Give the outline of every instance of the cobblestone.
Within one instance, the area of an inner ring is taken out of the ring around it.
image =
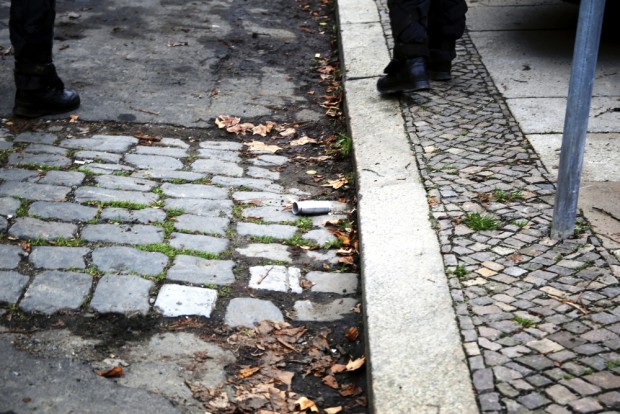
[[[172,317],[190,315],[200,315],[208,318],[215,307],[217,296],[217,291],[210,289],[170,284],[162,286],[155,303],[155,308],[166,316]]]
[[[139,314],[146,315],[150,309],[149,300],[149,291],[153,286],[153,282],[141,278],[137,276],[121,275],[106,275],[101,278],[96,287],[90,306],[95,310],[101,313],[108,313]]]
[[[23,292],[23,290],[28,283],[29,278],[14,271],[0,271],[0,302],[5,302],[11,304],[16,303]]]
[[[45,269],[86,269],[85,259],[85,255],[91,251],[87,248],[79,247],[63,247],[39,246],[33,248],[32,252],[29,257],[29,260],[34,267]]]
[[[30,240],[35,240],[39,239],[48,241],[60,238],[73,239],[77,232],[77,226],[72,224],[49,222],[29,217],[17,218],[9,230],[9,234],[14,237]]]
[[[45,271],[36,276],[31,284],[26,291],[19,305],[21,309],[27,312],[39,312],[47,314],[51,314],[61,310],[77,310],[82,305],[90,291],[92,283],[92,277],[84,273],[51,271]]]
[[[154,276],[162,273],[168,262],[168,257],[162,253],[141,251],[134,248],[118,246],[104,247],[95,249],[92,253],[92,260],[94,265],[101,271],[107,273],[131,273],[150,276]]]

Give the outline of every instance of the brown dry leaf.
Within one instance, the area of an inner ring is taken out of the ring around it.
[[[153,136],[145,134],[135,134],[134,137],[141,141],[145,141],[150,142],[154,141],[157,142],[161,141],[161,137]]]
[[[216,118],[215,123],[219,128],[227,128],[237,124],[240,123],[241,119],[237,117],[225,115],[221,115]]]
[[[31,251],[31,244],[26,242],[23,242],[19,243],[20,246],[25,252],[30,253]]]
[[[262,142],[258,141],[253,141],[249,143],[244,143],[244,145],[248,146],[250,151],[254,151],[258,152],[263,151],[274,153],[281,149],[281,148],[275,145],[268,145]]]
[[[297,408],[302,411],[309,409],[310,409],[311,412],[319,412],[319,410],[314,402],[305,397],[302,397],[295,401],[295,405],[299,407]]]
[[[359,303],[356,305],[355,305],[353,309],[352,309],[354,313],[359,313],[357,314],[361,313],[361,304]]]
[[[244,368],[240,370],[239,374],[236,376],[240,379],[244,379],[250,377],[262,369],[262,367],[257,367],[251,368],[253,367],[247,367],[249,368]]]
[[[325,414],[336,414],[342,412],[343,410],[342,406],[337,406],[339,407],[335,407],[325,408],[324,410]]]
[[[313,285],[314,284],[310,281],[305,279],[300,282],[300,286],[304,289],[311,289]]]
[[[348,364],[346,366],[346,370],[349,371],[354,371],[362,367],[365,363],[365,356],[362,356],[362,357],[355,360],[350,360]]]
[[[295,146],[299,146],[309,144],[315,144],[319,142],[315,139],[311,138],[307,136],[304,136],[296,140],[290,142],[290,145],[294,147]]]
[[[123,370],[121,366],[117,366],[108,370],[100,371],[97,372],[97,375],[107,378],[119,378],[123,376]]]
[[[320,185],[323,187],[331,187],[335,189],[339,189],[340,188],[348,183],[348,179],[345,177],[341,177],[341,178],[333,180],[328,180],[327,184]]]
[[[346,371],[346,366],[342,364],[335,364],[330,368],[330,372],[336,374],[336,373],[340,373]]]
[[[287,137],[295,134],[296,133],[296,129],[294,128],[287,128],[279,133],[283,137]]]
[[[357,328],[356,327],[353,327],[349,328],[345,335],[346,339],[352,342],[356,341],[359,337],[359,332]]]
[[[339,385],[335,377],[331,375],[328,375],[322,379],[322,382],[329,387],[333,389],[339,389],[340,386]]]
[[[339,263],[344,263],[350,265],[354,265],[355,263],[355,259],[351,256],[342,256],[344,257],[340,257],[338,260]]]
[[[292,383],[293,378],[295,374],[294,372],[285,371],[281,371],[274,379],[290,387]]]
[[[253,135],[260,135],[264,137],[269,133],[270,133],[273,128],[275,124],[276,123],[270,122],[268,122],[267,125],[260,124],[260,125],[255,126],[252,130]]]
[[[77,115],[70,115],[70,118],[69,123],[74,123],[78,122],[78,120],[79,116]]]
[[[342,386],[340,393],[343,396],[353,396],[362,393],[362,389],[354,384],[346,384]]]
[[[517,263],[523,260],[524,258],[524,256],[518,253],[514,253],[508,257],[508,260],[513,262],[516,263]]]
[[[254,126],[254,124],[250,123],[240,123],[226,128],[227,133],[228,132],[234,133],[237,135],[246,135],[249,130],[253,130]]]
[[[435,197],[429,197],[427,201],[430,206],[435,206],[439,204],[439,200]]]

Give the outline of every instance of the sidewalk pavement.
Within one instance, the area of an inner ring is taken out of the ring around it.
[[[593,106],[581,202],[593,227],[580,217],[573,240],[557,241],[548,238],[553,211],[554,168],[561,131],[570,61],[570,46],[577,8],[557,1],[470,1],[469,31],[458,45],[453,82],[433,84],[433,91],[390,99],[377,96],[375,82],[389,58],[391,39],[385,1],[339,1],[339,10],[348,120],[355,145],[360,198],[359,215],[362,246],[362,278],[367,335],[367,354],[370,362],[369,393],[374,412],[379,413],[514,413],[519,412],[562,413],[617,412],[620,406],[620,267],[616,225],[618,214],[617,192],[618,145],[618,62],[617,45],[603,43]],[[605,211],[605,223],[590,217],[589,212]],[[597,194],[588,180],[596,181],[604,195]]]

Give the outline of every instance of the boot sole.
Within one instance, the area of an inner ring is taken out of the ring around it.
[[[419,81],[414,83],[410,85],[402,85],[396,86],[389,88],[377,88],[380,94],[391,94],[413,92],[424,91],[430,89],[430,82],[425,80],[423,81]]]
[[[22,105],[16,104],[13,109],[13,115],[17,117],[24,118],[36,118],[49,115],[56,115],[66,113],[72,111],[80,107],[80,101],[76,104],[68,107],[63,108],[59,108],[55,110],[48,108],[41,108]]]

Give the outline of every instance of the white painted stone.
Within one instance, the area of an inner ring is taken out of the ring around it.
[[[206,317],[210,317],[211,313],[215,307],[217,298],[217,291],[213,289],[186,286],[171,284],[165,284],[160,290],[155,303],[155,308],[165,316],[174,317],[188,315],[200,315]]]
[[[250,288],[276,291],[285,292],[302,293],[302,289],[299,282],[300,282],[301,271],[297,268],[281,266],[258,266],[249,268],[251,276],[249,284]]]

